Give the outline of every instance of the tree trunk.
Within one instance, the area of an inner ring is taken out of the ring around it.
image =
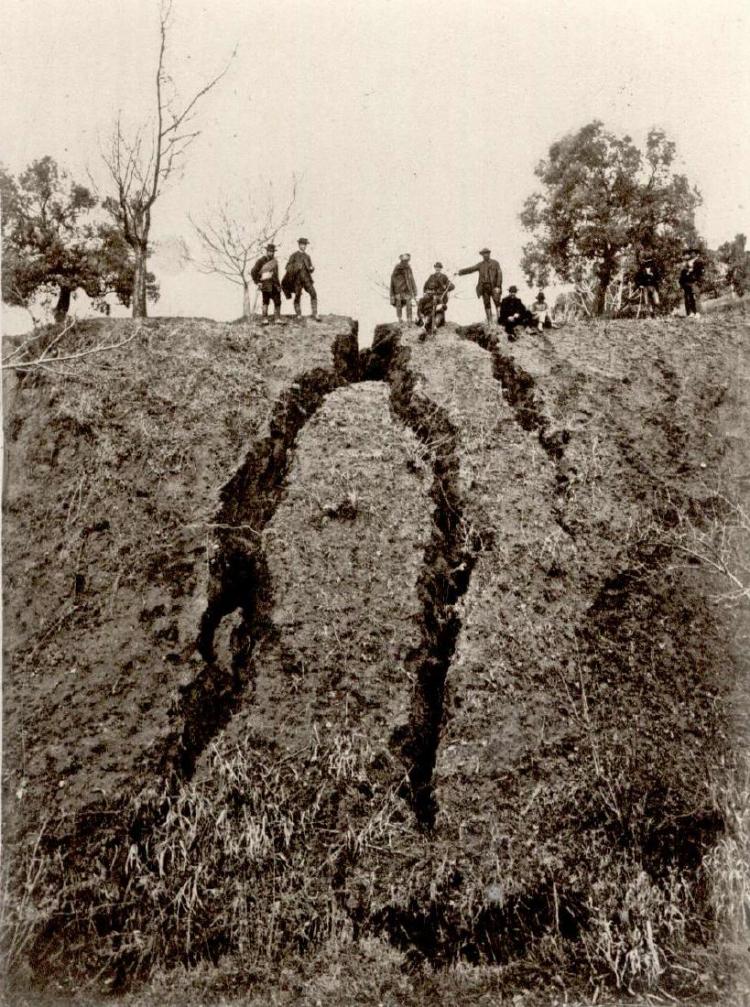
[[[134,245],[134,279],[132,297],[132,318],[147,318],[146,280],[147,268],[147,254],[148,246],[147,241]]]
[[[62,322],[67,315],[70,307],[72,291],[69,287],[60,287],[58,301],[54,310],[54,317],[56,322]]]
[[[609,284],[609,280],[607,279],[600,278],[596,291],[594,306],[594,314],[598,317],[602,316],[604,312],[606,301],[606,295]]]
[[[243,280],[243,318],[247,320],[251,319],[252,315],[252,308],[249,284]]]

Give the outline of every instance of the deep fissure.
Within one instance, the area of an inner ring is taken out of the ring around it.
[[[437,810],[433,784],[433,775],[444,717],[445,682],[461,626],[457,605],[468,587],[475,560],[481,544],[477,535],[465,524],[459,484],[459,433],[445,409],[416,392],[417,377],[410,367],[411,349],[402,345],[399,328],[393,324],[376,327],[372,348],[362,353],[362,377],[366,380],[383,380],[389,383],[391,408],[400,421],[415,434],[430,453],[433,469],[433,480],[430,495],[434,504],[432,537],[426,548],[418,590],[422,605],[422,630],[420,644],[407,656],[406,665],[415,678],[416,686],[410,721],[403,730],[394,733],[393,742],[399,748],[408,767],[409,794],[417,821],[426,829],[433,829]]]
[[[548,416],[544,412],[535,394],[535,380],[511,355],[501,352],[499,336],[484,325],[457,326],[457,335],[475,343],[490,353],[492,361],[492,375],[502,386],[507,401],[513,410],[514,417],[522,429],[530,433],[536,432],[540,445],[555,466],[558,499],[553,510],[553,517],[560,528],[572,538],[576,538],[565,518],[565,496],[572,470],[565,458],[565,449],[570,440],[570,432],[565,429],[554,430]]]
[[[260,535],[279,506],[298,434],[333,390],[358,381],[357,322],[353,322],[349,332],[338,336],[333,345],[333,366],[316,368],[297,376],[276,400],[269,423],[269,435],[253,444],[240,468],[221,491],[219,511],[216,516],[218,547],[211,561],[208,603],[201,622],[197,644],[205,664],[199,675],[181,692],[179,720],[183,728],[171,738],[162,758],[162,773],[169,779],[186,780],[192,775],[198,757],[212,738],[225,726],[241,701],[252,672],[252,655],[259,643],[275,632],[269,616],[273,603],[272,590]],[[223,619],[238,610],[242,617],[231,633],[231,657],[223,662],[216,659],[215,638]]]

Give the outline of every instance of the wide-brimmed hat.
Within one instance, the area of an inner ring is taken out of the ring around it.
[[[517,293],[518,289],[516,285],[511,285],[509,288],[509,293]]]
[[[309,240],[303,237],[298,239],[298,244],[305,244],[305,245],[309,244]]]
[[[485,247],[481,249],[480,250],[479,254],[490,254],[491,252],[490,248]]]
[[[442,269],[443,268],[443,264],[439,261],[434,263],[434,268],[438,269],[438,268]]]
[[[265,246],[265,250],[268,251],[272,251],[272,252],[276,250],[276,248],[275,244],[271,243],[270,243]]]

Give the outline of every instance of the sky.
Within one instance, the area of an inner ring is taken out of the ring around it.
[[[187,216],[203,217],[218,200],[263,204],[270,183],[280,204],[297,175],[296,222],[281,236],[279,257],[284,261],[302,234],[310,239],[321,310],[358,317],[364,343],[376,323],[394,316],[384,289],[400,253],[408,250],[420,288],[438,258],[449,272],[476,262],[485,243],[503,266],[505,288],[514,282],[527,294],[519,263],[525,236],[517,219],[525,198],[537,187],[533,169],[555,140],[596,118],[642,145],[649,127],[661,126],[677,144],[679,167],[704,195],[697,224],[711,247],[750,229],[750,6],[743,0],[566,0],[276,0],[174,0],[166,61],[177,95],[188,96],[223,67],[236,47],[227,76],[200,104],[195,124],[202,132],[189,150],[183,168],[153,208],[153,268],[162,290],[152,314],[236,318],[241,314],[241,291],[220,278],[200,275],[180,255],[181,241],[198,251]],[[77,179],[109,191],[100,155],[118,112],[129,126],[146,120],[153,110],[158,37],[157,0],[5,0],[0,50],[0,160],[14,175],[34,159],[50,154]],[[472,277],[459,278],[448,317],[464,323],[482,317]],[[29,328],[25,311],[3,309],[3,324],[8,333]]]

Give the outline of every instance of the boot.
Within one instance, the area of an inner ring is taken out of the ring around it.
[[[318,307],[316,298],[311,298],[311,319],[319,323],[322,320],[318,314]]]

